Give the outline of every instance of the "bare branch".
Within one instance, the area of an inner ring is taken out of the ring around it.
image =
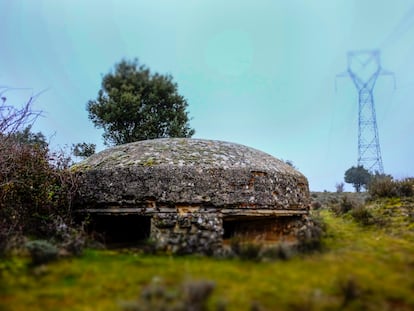
[[[0,87],[0,135],[9,135],[21,129],[25,126],[31,125],[35,122],[38,117],[42,115],[42,111],[31,109],[34,102],[45,90],[36,94],[31,96],[27,102],[20,108],[18,108],[8,103],[5,93],[14,89],[6,87]]]

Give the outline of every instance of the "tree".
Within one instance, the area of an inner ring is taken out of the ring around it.
[[[73,155],[77,157],[86,158],[94,154],[96,149],[96,144],[89,143],[84,142],[82,143],[73,144],[72,147],[72,151]]]
[[[96,127],[104,129],[103,137],[106,145],[117,145],[141,140],[170,137],[191,137],[195,131],[189,127],[189,119],[186,109],[188,105],[184,97],[178,94],[177,84],[173,82],[171,75],[152,74],[146,66],[138,64],[138,59],[131,61],[123,60],[115,65],[115,70],[103,76],[101,87],[96,100],[91,100],[86,104],[90,119]]]
[[[15,132],[10,134],[10,137],[18,143],[23,144],[25,144],[38,147],[42,149],[48,149],[48,145],[49,145],[44,134],[40,132],[34,133],[31,131],[32,127],[32,125],[27,125],[23,130],[19,130]]]
[[[336,190],[337,193],[341,193],[344,192],[344,186],[345,186],[343,182],[339,183],[338,182],[335,186]]]
[[[362,187],[366,188],[371,179],[371,175],[369,171],[364,168],[363,166],[359,166],[355,167],[353,166],[345,172],[345,174],[344,179],[346,183],[351,183],[355,189],[356,192],[360,192]]]

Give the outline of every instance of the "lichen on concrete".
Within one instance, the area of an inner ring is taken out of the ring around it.
[[[221,244],[223,235],[223,221],[240,217],[296,217],[307,216],[309,206],[309,193],[307,179],[299,172],[279,159],[258,150],[241,145],[227,142],[196,139],[175,138],[143,141],[114,147],[96,154],[74,166],[73,170],[81,173],[81,182],[75,207],[79,210],[95,213],[136,213],[152,216],[151,237],[158,241],[159,246],[168,248],[175,252],[200,252],[207,253]]]

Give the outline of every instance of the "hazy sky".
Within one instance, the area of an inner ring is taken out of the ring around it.
[[[335,190],[335,183],[343,181],[344,171],[357,163],[358,96],[350,78],[338,79],[335,91],[335,76],[347,69],[346,53],[351,50],[381,49],[382,68],[395,72],[397,89],[389,76],[380,77],[375,87],[375,94],[378,128],[385,172],[398,178],[414,176],[413,145],[414,121],[414,2],[410,0],[229,0],[113,0],[0,0],[0,86],[29,88],[7,92],[8,100],[18,104],[23,98],[47,89],[37,100],[35,108],[45,110],[45,117],[38,120],[35,128],[50,137],[54,147],[85,141],[97,144],[99,150],[104,149],[101,134],[88,119],[85,107],[88,100],[96,98],[102,78],[122,58],[136,58],[155,72],[172,74],[180,92],[188,100],[192,126],[197,130],[194,137],[235,142],[259,149],[282,159],[291,160],[298,169],[308,177],[311,190]]]

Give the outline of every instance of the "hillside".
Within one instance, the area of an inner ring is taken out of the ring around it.
[[[211,283],[194,282],[202,280],[214,282],[214,289],[207,305],[210,310],[414,310],[414,198],[393,198],[369,201],[362,205],[352,201],[358,199],[361,203],[365,198],[349,194],[313,193],[313,200],[321,203],[313,212],[315,217],[325,223],[326,231],[322,240],[323,250],[308,254],[298,254],[289,258],[278,256],[260,260],[249,260],[187,256],[148,255],[136,250],[88,250],[79,258],[65,259],[35,268],[29,266],[27,257],[12,257],[0,262],[1,279],[0,288],[0,310],[64,310],[188,310],[172,308],[178,300],[185,299],[192,290],[203,292],[203,284],[208,287]],[[341,214],[343,206],[352,208]],[[141,292],[145,293],[138,301]]]

